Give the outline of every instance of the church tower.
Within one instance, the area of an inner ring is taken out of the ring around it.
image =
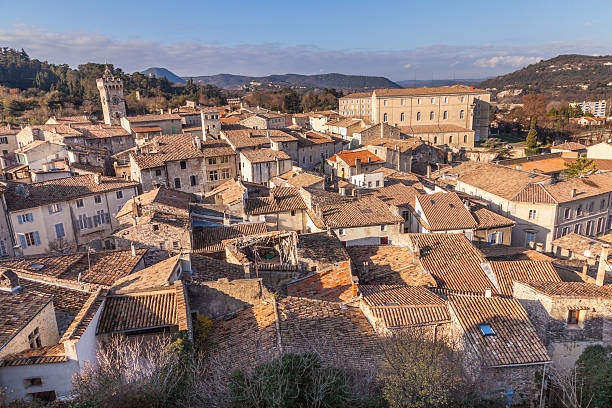
[[[122,80],[113,76],[107,65],[102,78],[97,78],[97,87],[100,93],[102,107],[104,118],[104,123],[108,125],[120,125],[120,118],[126,116],[126,109]]]

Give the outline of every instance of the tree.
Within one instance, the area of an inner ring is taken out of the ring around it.
[[[538,143],[538,133],[536,129],[536,126],[537,120],[535,116],[531,118],[531,126],[526,139],[525,144],[528,148],[533,149],[537,147]]]
[[[569,178],[586,176],[594,173],[599,170],[595,164],[593,160],[589,159],[583,154],[578,157],[575,162],[568,162],[564,163],[566,168],[563,173],[567,177]]]
[[[481,146],[485,148],[490,152],[494,152],[498,154],[498,159],[508,159],[511,155],[511,149],[509,145],[501,140],[496,138],[490,138],[483,142]]]
[[[534,93],[530,93],[522,97],[523,110],[528,117],[532,119],[536,117],[539,119],[543,119],[546,117],[547,109],[546,109],[549,102],[547,97],[544,95]]]

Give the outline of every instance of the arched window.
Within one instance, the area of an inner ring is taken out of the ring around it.
[[[443,114],[443,119],[446,120],[448,119],[448,111],[444,111]]]
[[[421,99],[419,98],[417,98],[417,104],[421,104]]]
[[[434,136],[433,141],[434,144],[437,144],[437,136]]]
[[[405,119],[405,114],[402,112],[400,115],[400,121],[402,121],[402,123]]]
[[[417,112],[416,120],[419,121],[421,120],[421,113],[419,112]]]
[[[386,113],[384,113],[383,118],[383,122],[387,122],[388,120],[388,114]]]
[[[436,102],[435,98],[432,97],[431,100],[431,104],[435,104],[435,100]]]
[[[452,134],[450,137],[449,135],[449,144],[451,144],[453,140]]]
[[[448,97],[444,97],[444,102],[445,104],[448,103]]]
[[[431,111],[430,114],[430,120],[434,120],[434,117],[435,115],[433,111]]]
[[[467,143],[468,136],[466,135],[464,135],[464,143]]]
[[[464,119],[465,114],[464,110],[461,110],[460,113],[460,119]]]

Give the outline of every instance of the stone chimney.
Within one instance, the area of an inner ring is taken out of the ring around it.
[[[486,287],[485,290],[485,297],[487,298],[491,298],[492,294],[492,289],[490,287]]]
[[[251,263],[247,262],[248,263],[243,264],[243,267],[245,279],[247,279],[251,278]]]
[[[539,242],[537,243],[536,244],[536,251],[539,252],[544,252],[544,247],[543,243]]]
[[[101,184],[101,175],[97,173],[95,174],[94,175],[94,183],[98,185]]]
[[[416,265],[418,265],[420,261],[421,253],[421,251],[419,245],[415,243],[412,249],[413,264]]]
[[[428,162],[426,169],[426,176],[429,180],[431,177],[431,166]]]
[[[356,160],[355,158],[355,162],[356,174],[361,174],[361,159],[357,158]]]
[[[576,188],[572,188],[571,191],[571,197],[576,197],[577,193],[577,189]]]
[[[602,248],[599,260],[598,271],[597,270],[596,282],[595,282],[597,286],[603,286],[605,281],[607,265],[607,259],[608,259],[610,244],[602,244]]]
[[[134,244],[135,243],[132,243],[130,244],[131,254],[134,258],[135,257],[137,256],[136,248]]]
[[[0,291],[5,292],[13,293],[17,293],[21,291],[21,288],[17,274],[13,271],[7,268],[0,276]]]

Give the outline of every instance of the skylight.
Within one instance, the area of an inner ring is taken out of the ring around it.
[[[397,302],[384,302],[382,303],[386,306],[399,306],[399,303]]]
[[[495,335],[495,333],[492,328],[490,324],[484,323],[478,325],[480,329],[481,332],[484,336]]]
[[[45,267],[44,266],[43,264],[37,264],[33,263],[35,264],[30,264],[29,267],[33,269],[39,270]]]

